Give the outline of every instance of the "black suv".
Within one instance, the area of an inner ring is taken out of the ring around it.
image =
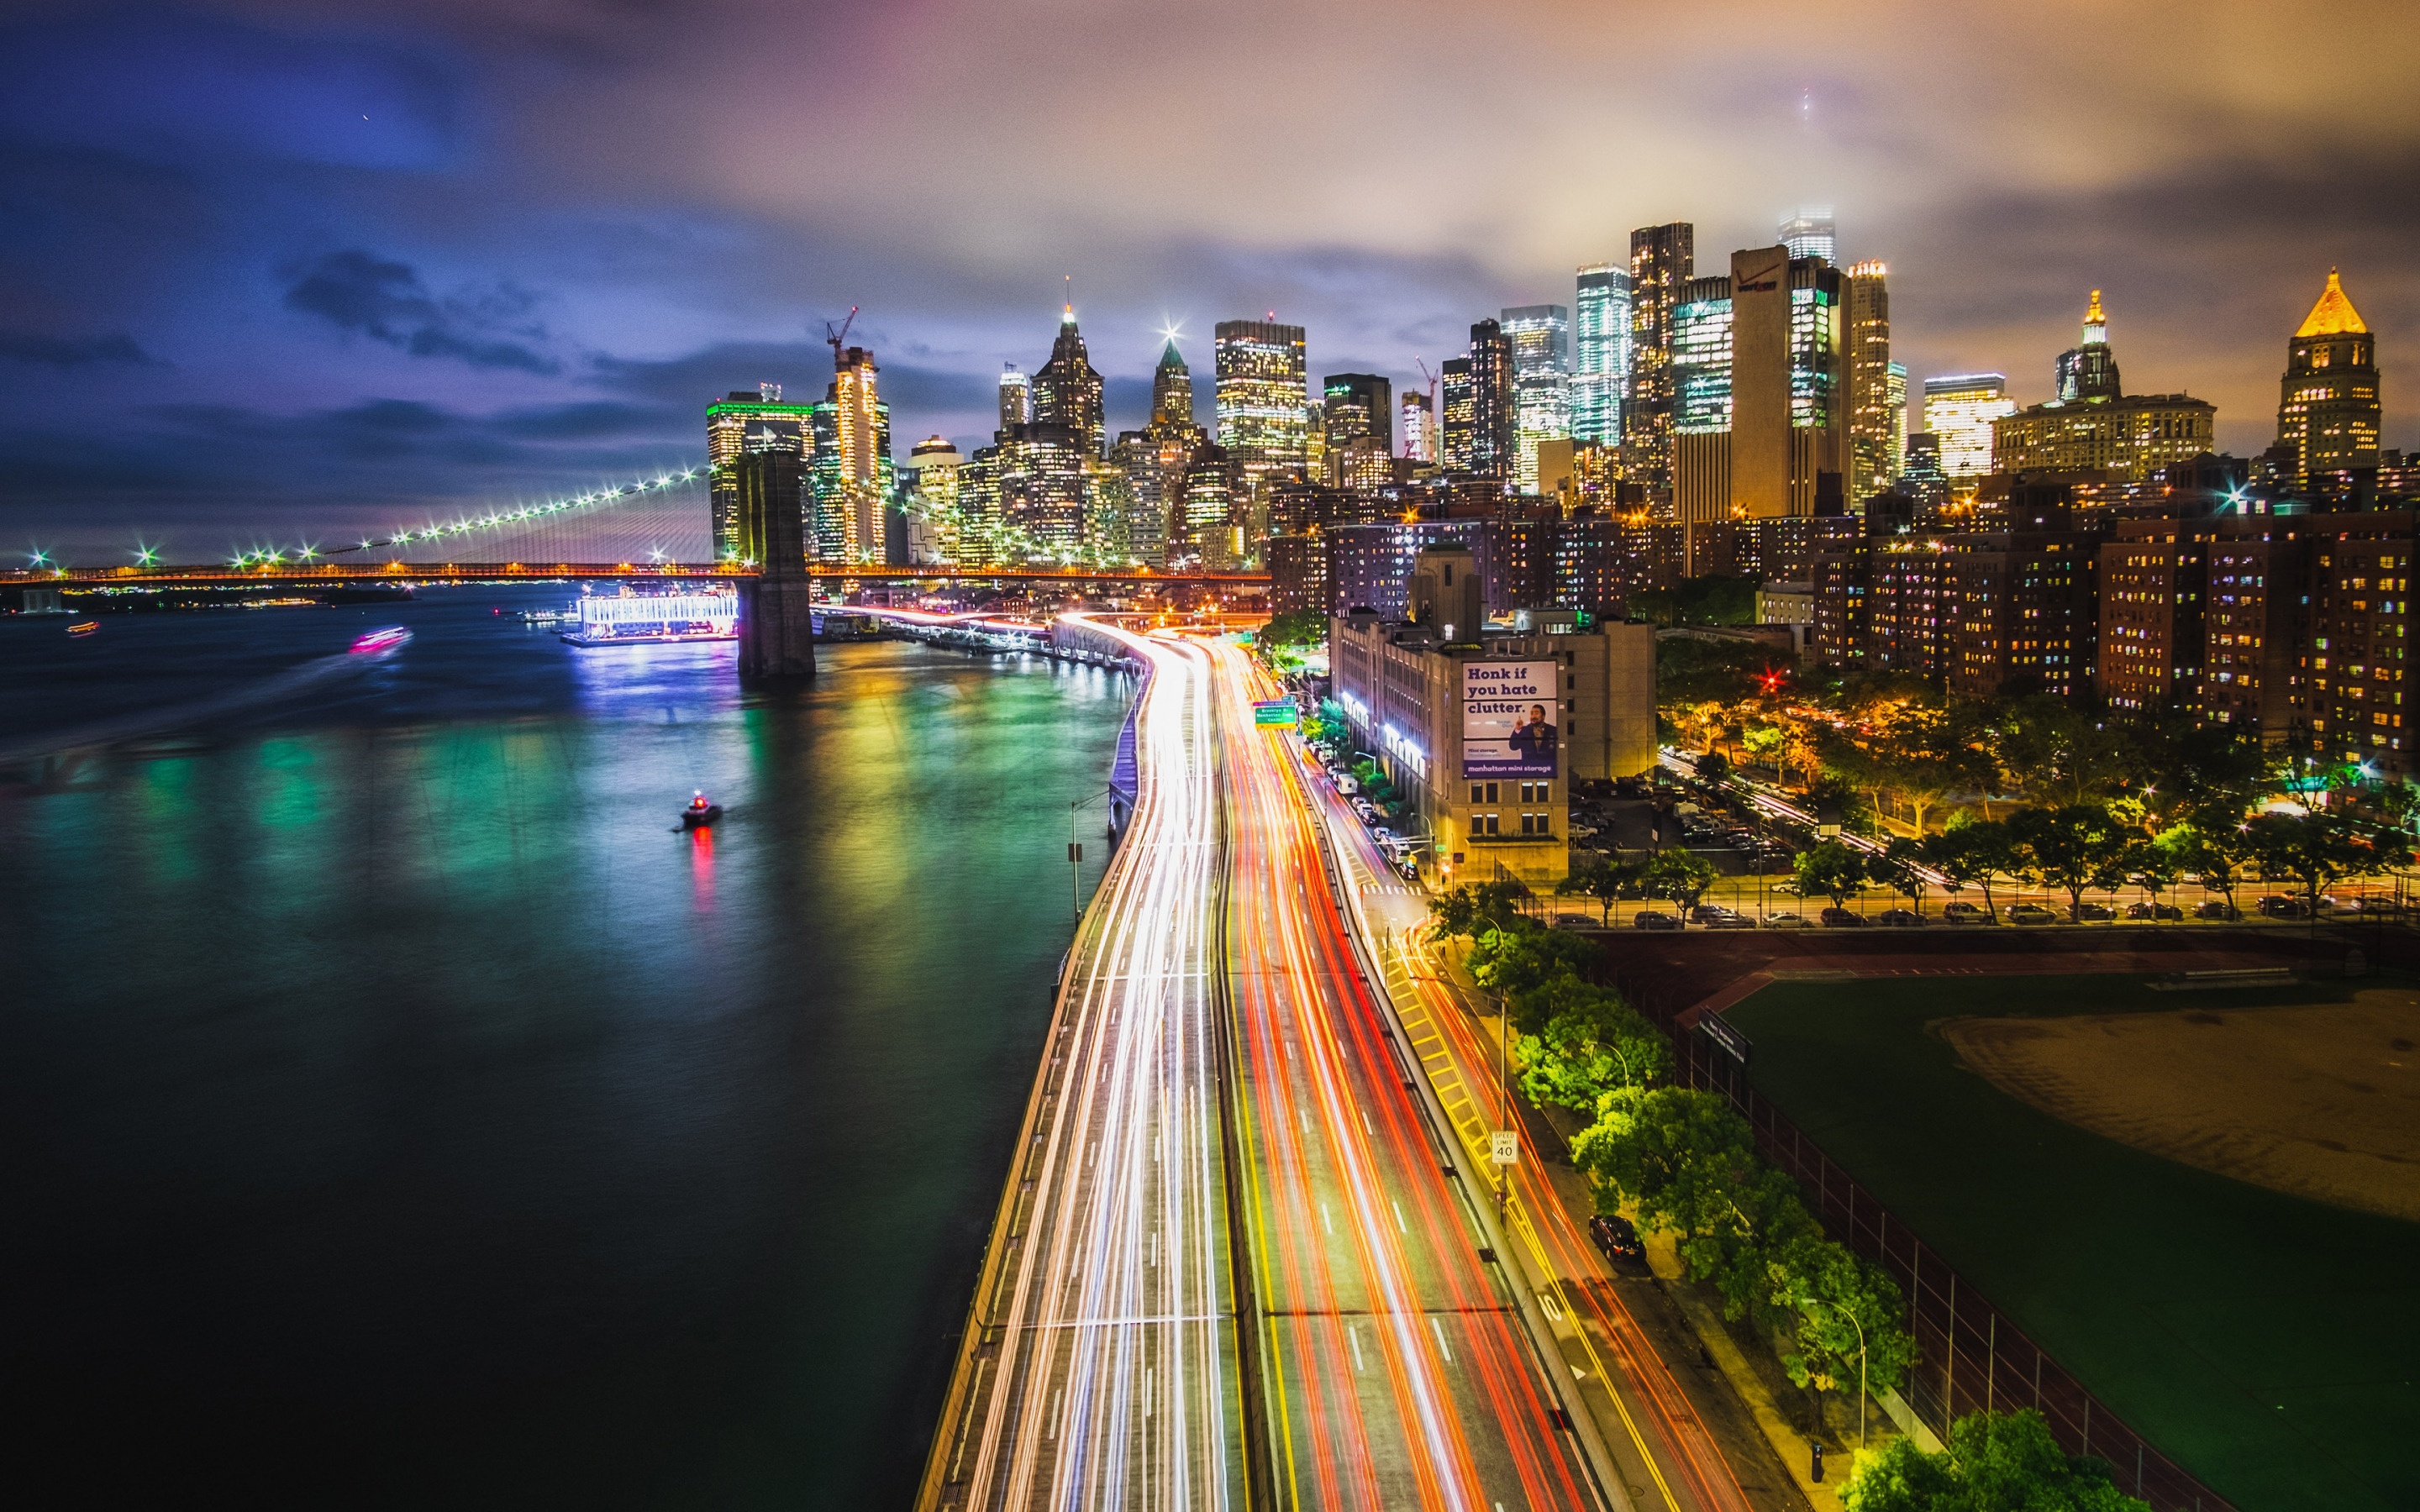
[[[1630,1221],[1616,1215],[1600,1214],[1591,1217],[1589,1224],[1590,1238],[1606,1259],[1617,1267],[1643,1272],[1647,1269],[1646,1252],[1635,1227]]]

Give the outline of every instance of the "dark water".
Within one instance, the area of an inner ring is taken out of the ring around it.
[[[1069,933],[1068,803],[1102,788],[1129,685],[1105,673],[884,644],[826,649],[825,675],[803,695],[742,696],[722,645],[579,652],[488,611],[562,599],[559,591],[440,590],[413,607],[110,617],[89,640],[69,641],[56,619],[0,621],[0,741],[159,702],[238,692],[383,623],[417,632],[400,656],[292,706],[223,719],[39,781],[0,778],[0,1339],[13,1483],[73,1485],[57,1505],[855,1507],[903,1504],[913,1488]],[[677,833],[675,810],[699,786],[729,810],[710,837]],[[1088,889],[1103,855],[1098,807],[1084,811]]]

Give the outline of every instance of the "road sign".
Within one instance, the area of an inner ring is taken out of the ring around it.
[[[1499,1166],[1509,1166],[1518,1164],[1519,1154],[1519,1138],[1516,1132],[1507,1131],[1497,1131],[1491,1134],[1491,1162]]]
[[[1253,703],[1255,727],[1271,728],[1295,728],[1299,725],[1296,706],[1292,700],[1279,700]]]

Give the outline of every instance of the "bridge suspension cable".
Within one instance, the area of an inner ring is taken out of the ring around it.
[[[653,503],[651,496],[667,494],[705,480],[710,470],[702,465],[619,486],[606,486],[585,492],[417,528],[400,528],[383,538],[365,538],[356,545],[298,554],[332,557],[368,551],[450,544],[488,532],[536,530],[561,521],[566,517],[587,514],[633,502]],[[685,534],[702,535],[702,517]],[[276,553],[262,551],[246,555],[266,561]]]

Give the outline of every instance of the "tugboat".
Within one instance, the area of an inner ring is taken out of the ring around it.
[[[691,829],[710,825],[721,817],[722,810],[721,806],[710,802],[701,791],[696,791],[690,803],[681,813],[683,826]]]

